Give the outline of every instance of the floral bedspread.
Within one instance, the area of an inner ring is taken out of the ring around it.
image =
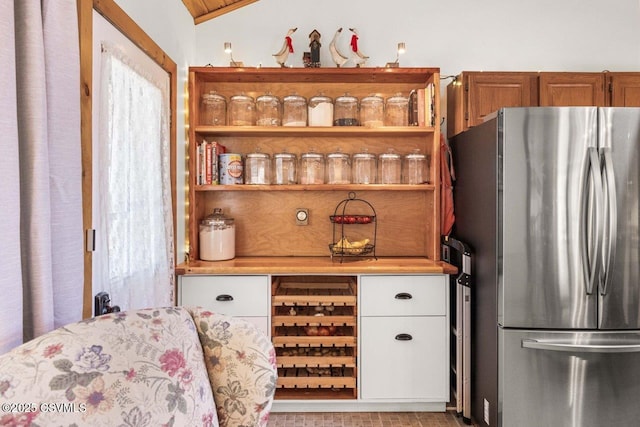
[[[115,426],[119,427],[148,426],[211,426],[234,427],[266,426],[276,384],[275,354],[269,339],[248,322],[196,308],[167,307],[108,314],[72,324],[43,335],[0,356],[0,425],[21,426]]]

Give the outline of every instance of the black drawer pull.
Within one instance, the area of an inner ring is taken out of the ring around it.
[[[401,333],[395,336],[395,338],[396,340],[401,341],[409,341],[413,339],[411,335],[409,334],[403,333]]]
[[[407,300],[412,299],[412,295],[410,293],[402,292],[395,295],[395,299],[403,300]]]
[[[233,301],[234,299],[231,295],[225,294],[220,294],[222,295],[218,295],[216,298],[217,301],[224,302]]]

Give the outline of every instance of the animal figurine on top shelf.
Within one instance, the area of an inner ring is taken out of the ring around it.
[[[358,33],[356,28],[348,28],[353,34],[351,39],[352,59],[356,66],[357,67],[364,65],[369,57],[365,55],[359,50],[358,45]]]
[[[277,62],[281,67],[285,67],[285,64],[289,54],[294,52],[291,36],[297,29],[297,27],[289,29],[285,37],[281,50],[275,54],[273,54]]]
[[[329,46],[329,49],[332,59],[338,68],[342,66],[350,59],[341,53],[340,53],[337,47],[337,42],[338,38],[342,31],[342,26],[336,32]]]

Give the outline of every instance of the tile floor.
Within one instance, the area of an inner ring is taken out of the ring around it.
[[[426,412],[405,412],[401,413],[389,412],[358,412],[354,413],[271,413],[268,427],[469,427],[453,412],[440,413]]]

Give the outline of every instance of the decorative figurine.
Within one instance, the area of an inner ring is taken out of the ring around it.
[[[293,53],[294,51],[292,43],[291,36],[297,29],[297,27],[295,28],[289,29],[285,37],[281,50],[277,53],[273,55],[278,63],[281,67],[285,67],[286,61],[289,55],[289,53]]]
[[[329,46],[329,49],[332,59],[338,68],[344,65],[348,61],[348,57],[345,56],[338,51],[337,45],[337,40],[342,31],[342,26],[336,32]]]
[[[352,58],[357,67],[364,65],[369,57],[360,52],[358,46],[358,34],[356,28],[348,28],[353,34],[351,40]]]
[[[320,49],[321,45],[320,40],[321,35],[318,31],[314,29],[309,35],[310,43],[309,45],[310,49],[310,63],[306,66],[315,68],[320,67]]]

